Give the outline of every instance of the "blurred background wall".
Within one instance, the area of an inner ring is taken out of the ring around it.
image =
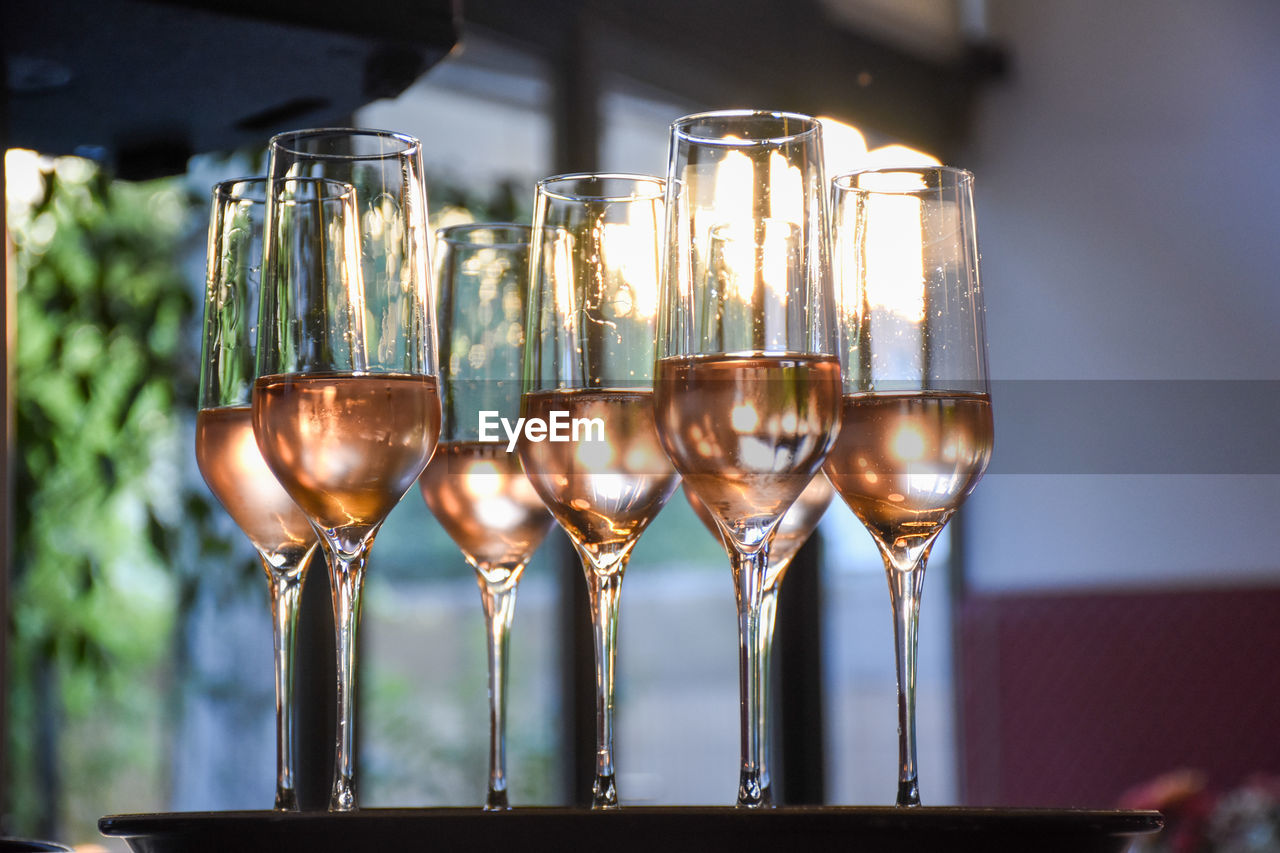
[[[1280,487],[1273,449],[1254,442],[1259,424],[1272,437],[1279,420],[1275,380],[1280,379],[1280,172],[1273,164],[1279,132],[1280,6],[1259,0],[1213,3],[1144,0],[1031,3],[995,0],[988,5],[993,36],[1011,49],[1013,74],[981,95],[966,163],[976,174],[992,378],[1043,384],[1009,388],[1030,405],[999,413],[997,463],[966,509],[968,577],[977,590],[1210,583],[1280,579]],[[1054,380],[1095,380],[1084,392],[1107,400],[1108,408],[1083,407],[1075,413],[1054,405]],[[1186,380],[1250,380],[1230,387],[1230,406],[1207,417],[1191,416],[1203,386]],[[1142,458],[1142,439],[1184,452],[1161,459]],[[1054,446],[1044,435],[1065,435],[1085,448]],[[1222,447],[1238,451],[1214,464],[1205,460]],[[1051,476],[1034,476],[1037,455]]]

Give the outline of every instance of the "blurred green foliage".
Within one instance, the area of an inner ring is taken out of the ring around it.
[[[16,285],[14,563],[10,618],[9,831],[83,839],[95,837],[96,818],[116,803],[123,811],[164,804],[155,800],[167,787],[166,741],[176,614],[194,581],[179,569],[199,552],[227,552],[222,540],[209,532],[211,500],[187,483],[182,412],[193,410],[198,349],[192,334],[193,297],[178,266],[178,245],[188,232],[193,202],[176,179],[137,185],[114,182],[90,162],[71,158],[48,160],[15,151],[8,156],[8,217]],[[88,785],[98,792],[83,802]]]

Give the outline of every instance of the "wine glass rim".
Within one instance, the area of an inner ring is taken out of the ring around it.
[[[390,155],[407,154],[415,154],[420,150],[421,144],[417,138],[401,132],[367,128],[333,127],[323,127],[282,132],[271,137],[268,150],[281,150],[294,155],[311,158],[344,161],[362,161],[383,159]],[[326,136],[352,136],[394,140],[402,144],[403,149],[371,154],[321,153],[299,150],[296,146],[298,140],[320,138]]]
[[[630,173],[583,172],[585,173],[567,173],[550,176],[537,181],[536,188],[538,193],[555,199],[567,201],[621,201],[655,199],[663,198],[665,191],[665,179],[650,175]],[[632,192],[626,195],[616,194],[600,194],[573,192],[552,188],[557,184],[584,181],[606,181],[609,180],[631,181],[637,188],[646,185],[653,187],[651,192]]]
[[[806,114],[788,111],[749,109],[725,109],[700,112],[682,116],[671,123],[672,136],[694,143],[735,148],[749,148],[782,144],[799,140],[821,133],[821,123],[816,117]],[[776,120],[793,120],[806,124],[805,128],[794,133],[755,139],[742,139],[703,135],[690,131],[690,126],[701,121],[727,118],[767,119]]]
[[[336,190],[323,201],[343,200],[352,196],[354,189],[350,184],[330,178],[303,176],[293,176],[272,179],[265,176],[247,176],[216,182],[213,187],[213,193],[216,201],[227,202],[245,202],[264,205],[268,203],[268,188],[277,183],[312,184],[319,186],[328,185]]]
[[[227,201],[237,200],[263,204],[267,201],[267,186],[270,180],[264,175],[236,177],[216,182],[212,187],[212,191],[215,198]]]
[[[935,174],[952,177],[951,185],[959,186],[972,185],[974,178],[973,172],[962,168],[942,165],[919,165],[917,166],[891,166],[853,170],[838,175],[832,178],[832,185],[837,189],[844,191],[890,195],[910,195],[931,190],[925,187],[902,188],[882,187],[865,187],[857,186],[853,183],[858,177],[868,175],[889,175],[894,174],[915,175]]]
[[[437,238],[454,245],[475,246],[489,248],[499,248],[524,245],[529,242],[532,232],[531,226],[519,223],[501,222],[474,222],[454,224],[437,229],[436,234]],[[524,239],[506,239],[480,243],[466,238],[472,231],[487,231],[499,232],[506,231],[524,235]]]

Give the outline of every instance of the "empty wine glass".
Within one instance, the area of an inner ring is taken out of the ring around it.
[[[489,777],[485,810],[508,809],[505,751],[506,665],[509,635],[521,573],[554,522],[525,475],[518,453],[510,450],[499,426],[501,417],[514,424],[519,418],[529,271],[529,226],[478,223],[442,228],[437,240],[437,297],[443,402],[442,440],[418,483],[426,504],[476,572],[486,621],[490,712]]]
[[[940,167],[874,170],[841,176],[834,181],[835,215],[834,244],[843,320],[842,365],[844,369],[843,427],[824,467],[831,482],[870,533],[883,557],[894,615],[899,744],[898,806],[920,805],[916,752],[915,689],[918,614],[927,557],[937,536],[983,475],[993,448],[993,432],[972,192],[973,176],[964,170]]]
[[[518,443],[524,468],[539,495],[572,540],[583,564],[592,612],[597,688],[597,746],[592,808],[615,808],[618,804],[613,757],[613,697],[615,650],[620,587],[631,550],[679,483],[661,447],[654,423],[653,367],[663,189],[661,179],[630,175],[568,175],[544,179],[537,186],[531,259],[531,308],[527,327],[523,414],[528,421]]]
[[[296,810],[292,726],[293,662],[299,600],[309,564],[318,543],[310,523],[263,462],[252,431],[251,395],[255,377],[254,359],[267,189],[265,177],[224,181],[214,186],[208,244],[203,346],[196,434],[196,457],[200,471],[211,491],[255,547],[268,578],[273,631],[276,714],[276,810]]]
[[[356,643],[364,572],[369,549],[382,522],[421,473],[435,449],[441,418],[427,258],[425,193],[421,183],[420,145],[411,137],[378,131],[341,129],[291,132],[271,139],[265,272],[257,353],[258,377],[253,400],[255,436],[269,467],[319,531],[330,569],[337,649],[337,750],[330,811],[349,811],[357,808],[354,769]],[[352,190],[341,198],[326,193],[300,194],[287,179],[300,176],[324,177],[348,183]]]
[[[826,183],[822,169],[821,127],[812,117],[780,112],[728,111],[689,115],[673,123],[667,190],[667,262],[661,288],[656,391],[657,425],[665,448],[685,483],[713,516],[731,553],[739,622],[741,754],[738,806],[755,807],[773,804],[764,759],[766,729],[761,662],[761,610],[769,562],[769,541],[781,518],[809,484],[826,455],[839,424],[840,387],[836,319],[829,260]]]

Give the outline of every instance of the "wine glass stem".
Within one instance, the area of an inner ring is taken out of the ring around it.
[[[517,588],[514,582],[492,583],[486,581],[482,573],[477,572],[487,630],[490,734],[489,745],[489,781],[484,809],[489,812],[509,809],[507,792],[505,742],[507,673],[506,668],[509,634],[514,612]]]
[[[764,768],[765,731],[761,632],[761,610],[764,580],[767,572],[767,545],[751,553],[735,552],[732,558],[739,620],[741,765],[737,806],[751,808],[773,806]]]
[[[899,776],[896,802],[898,806],[919,806],[920,802],[916,756],[916,669],[919,608],[925,571],[925,560],[923,555],[914,566],[906,569],[899,568],[886,558],[885,564],[893,608],[897,686],[899,749]]]
[[[362,587],[367,551],[366,546],[350,557],[335,550],[330,553],[329,567],[333,591],[333,605],[337,654],[337,708],[338,712],[336,762],[329,811],[354,811],[358,806],[354,782],[354,744],[357,630],[360,616]]]
[[[293,744],[292,729],[293,689],[293,664],[299,605],[308,553],[298,566],[273,567],[264,557],[262,561],[268,575],[273,628],[276,712],[276,766],[277,782],[274,808],[278,811],[296,811],[298,807],[293,776]]]
[[[625,559],[617,562],[607,571],[602,572],[594,568],[589,561],[584,560],[592,617],[595,652],[597,693],[596,704],[596,767],[592,801],[592,809],[612,809],[618,807],[613,755],[614,674],[617,626],[620,592],[625,566]]]

